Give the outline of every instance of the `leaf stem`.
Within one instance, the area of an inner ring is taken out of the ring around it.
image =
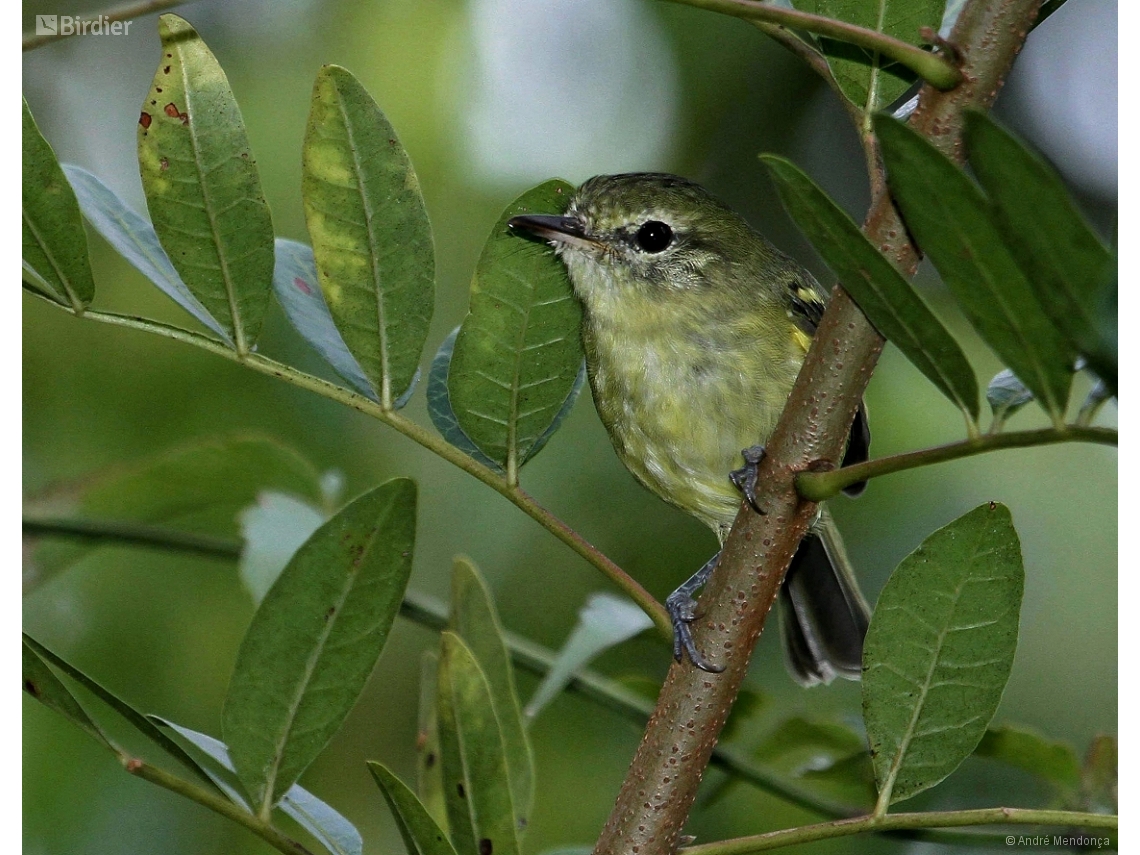
[[[198,803],[219,814],[245,827],[285,855],[312,855],[311,851],[300,843],[284,835],[269,823],[262,820],[223,797],[202,789],[157,767],[148,764],[140,759],[128,756],[120,756],[121,761],[125,769],[130,773]]]
[[[254,352],[239,354],[221,341],[199,333],[140,317],[88,310],[81,317],[161,336],[197,347],[263,374],[274,377],[342,404],[379,420],[418,444],[461,469],[503,496],[598,570],[644,610],[664,637],[672,640],[672,626],[666,610],[647,590],[574,530],[518,487],[509,485],[500,474],[482,465],[438,435],[404,416],[362,395]],[[73,314],[68,307],[44,300]]]
[[[141,0],[141,2],[127,2],[81,18],[79,22],[90,22],[102,19],[106,23],[128,21],[138,17],[163,11],[183,4],[188,0]],[[77,26],[73,31],[63,34],[59,32],[48,34],[24,34],[22,42],[22,50],[26,52],[77,34],[81,30]]]
[[[882,33],[828,17],[804,12],[755,0],[670,0],[678,3],[742,18],[751,21],[759,21],[806,31],[855,45],[876,52],[909,68],[939,90],[951,90],[963,80],[961,71],[944,58]]]
[[[870,815],[776,831],[754,836],[684,848],[681,852],[685,855],[742,855],[815,841],[849,836],[866,832],[911,829],[961,827],[983,825],[1043,825],[1115,830],[1118,826],[1118,816],[1059,810],[1045,810],[997,807],[971,810],[898,813],[877,817]]]
[[[1118,434],[1114,428],[1068,425],[1029,431],[979,435],[959,442],[877,459],[827,472],[803,472],[795,477],[796,489],[805,500],[819,502],[833,497],[846,487],[867,479],[920,467],[1004,449],[1047,445],[1065,442],[1085,442],[1116,446]]]

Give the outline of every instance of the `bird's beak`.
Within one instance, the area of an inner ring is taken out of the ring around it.
[[[508,222],[508,227],[517,232],[544,240],[557,245],[571,245],[586,249],[596,248],[597,242],[585,234],[582,223],[573,217],[542,215],[524,215],[511,218]]]

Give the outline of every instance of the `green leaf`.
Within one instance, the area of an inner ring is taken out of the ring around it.
[[[409,855],[456,855],[456,851],[449,841],[445,833],[432,818],[425,807],[410,789],[382,764],[368,760],[367,766],[389,805],[407,849]],[[477,850],[467,850],[473,853]]]
[[[345,342],[386,408],[391,408],[398,397],[412,384],[430,324],[434,297],[434,257],[431,229],[415,172],[391,125],[359,81],[349,71],[331,64],[322,68],[316,79],[302,154],[302,188],[306,220],[314,251],[321,288],[332,317]]]
[[[446,831],[447,826],[446,805],[443,783],[437,709],[438,681],[438,651],[428,650],[423,653],[421,662],[420,689],[418,711],[418,729],[416,742],[417,760],[417,788],[418,796],[434,820]]]
[[[379,399],[356,359],[350,352],[334,322],[320,288],[312,249],[307,245],[294,241],[279,238],[275,241],[276,259],[273,281],[276,296],[290,322],[305,340],[357,391],[374,400]]]
[[[575,674],[602,652],[635,636],[653,625],[652,620],[631,600],[606,593],[590,594],[585,605],[579,612],[578,622],[566,642],[559,651],[550,669],[526,706],[525,715],[531,720],[562,691]]]
[[[793,164],[782,158],[766,155],[761,157],[772,172],[785,208],[874,326],[889,340],[951,401],[976,423],[979,410],[977,381],[969,362],[961,348],[907,280],[864,235],[857,224],[806,175]]]
[[[1065,743],[1050,740],[1031,729],[1008,725],[1001,725],[988,729],[975,752],[977,756],[995,760],[1013,766],[1052,783],[1067,795],[1076,793],[1080,786],[1080,765],[1074,749]]]
[[[24,691],[44,705],[60,714],[112,751],[119,751],[103,732],[86,713],[82,707],[72,694],[29,644],[26,636],[22,645],[22,678]]]
[[[193,757],[144,715],[87,675],[24,633],[23,638],[25,649],[29,649],[39,658],[67,675],[108,705],[139,733],[177,760],[208,786],[213,787],[214,783]],[[122,750],[105,738],[96,737],[105,745],[123,757]]]
[[[273,275],[273,228],[242,118],[225,73],[192,26],[174,14],[165,14],[158,19],[163,51],[150,91],[144,101],[137,131],[140,174],[154,228],[182,280],[211,315],[218,320],[239,353],[249,353],[257,339],[268,303]]]
[[[444,439],[484,466],[497,472],[504,473],[503,467],[479,450],[459,425],[458,418],[451,404],[448,381],[455,342],[461,328],[456,327],[442,343],[433,359],[429,372],[427,395],[428,414],[433,424]]]
[[[442,634],[439,673],[438,711],[445,791],[450,830],[456,850],[463,853],[490,852],[500,855],[518,855],[519,848],[510,779],[502,733],[492,705],[490,685],[472,653],[457,635],[446,630]]]
[[[992,378],[986,390],[986,397],[992,411],[994,429],[1000,429],[1007,419],[1033,399],[1033,395],[1010,369],[1004,369]]]
[[[296,821],[335,855],[361,855],[363,848],[362,838],[355,826],[325,802],[296,784],[284,795],[278,808]],[[234,803],[248,811],[249,803],[239,790],[240,785],[227,747],[222,741],[156,716],[148,716],[154,722],[171,729],[210,758],[212,764],[202,764],[203,769]]]
[[[328,515],[312,505],[287,494],[274,491],[264,491],[258,494],[256,503],[242,511],[239,516],[243,542],[243,547],[239,567],[239,575],[255,605],[259,605],[298,549],[325,521]]]
[[[415,530],[416,485],[408,479],[394,479],[359,497],[317,530],[296,554],[263,600],[241,645],[223,712],[223,733],[240,776],[261,816],[288,790],[340,727],[365,685],[398,612],[411,567]]]
[[[119,254],[167,295],[202,324],[232,345],[232,340],[215,318],[210,315],[181,279],[161,245],[152,224],[133,210],[96,176],[84,169],[73,165],[63,165],[63,170],[75,192],[81,211],[86,219]]]
[[[976,330],[1057,422],[1063,419],[1076,356],[1042,310],[1024,274],[1009,251],[992,218],[990,205],[975,184],[934,146],[904,124],[880,115],[874,121],[888,171],[888,185],[921,249],[928,254]]]
[[[902,95],[915,79],[914,74],[904,67],[874,52],[846,43],[820,37],[819,41],[837,83],[846,97],[862,110],[869,114],[889,105]],[[945,0],[793,0],[797,9],[843,21],[884,34],[914,45],[922,45],[921,28],[928,27],[937,32],[943,17]]]
[[[37,513],[171,526],[186,531],[211,535],[238,536],[237,513],[254,502],[262,489],[272,489],[318,503],[320,499],[319,473],[295,452],[265,437],[239,436],[200,441],[127,466],[117,466],[91,474],[74,483],[54,486],[40,496],[29,498],[26,508],[29,516]],[[79,543],[48,541],[37,545],[33,560],[42,575],[55,574],[98,547],[91,542]]]
[[[878,600],[864,646],[863,711],[881,797],[893,803],[910,797],[942,781],[977,747],[996,709],[1009,676],[1015,651],[1023,583],[1023,569],[1019,542],[1007,507],[992,502],[976,508],[928,537],[892,574]]]
[[[51,147],[41,134],[24,100],[22,114],[22,252],[25,270],[32,270],[33,276],[25,275],[25,280],[46,298],[81,313],[94,298],[94,283],[88,255],[87,242],[75,196],[67,181]]]
[[[1061,179],[1049,165],[984,113],[973,111],[966,113],[965,138],[973,171],[995,207],[993,217],[1046,314],[1071,343],[1115,389],[1118,359],[1114,331],[1105,327],[1099,308],[1105,287],[1115,287],[1116,258],[1085,219]]]
[[[516,827],[522,829],[528,826],[534,795],[534,758],[526,732],[509,653],[503,639],[503,631],[486,582],[470,559],[459,557],[454,560],[451,591],[450,628],[461,637],[474,656],[487,680],[494,711],[501,730],[511,786],[512,800],[516,813]]]
[[[508,207],[492,231],[482,251],[472,283],[470,309],[461,326],[452,357],[448,381],[449,395],[461,428],[477,447],[505,470],[508,483],[517,484],[518,469],[541,448],[540,440],[559,417],[576,387],[583,359],[580,336],[581,308],[572,293],[566,269],[542,243],[524,240],[509,231],[506,224],[511,217],[524,213],[558,214],[564,211],[574,188],[557,178],[525,192]]]

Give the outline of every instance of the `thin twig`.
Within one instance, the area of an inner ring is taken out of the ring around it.
[[[942,91],[952,89],[962,81],[962,71],[942,57],[880,32],[824,16],[804,12],[755,0],[671,0],[671,1],[752,21],[760,21],[806,31],[852,44],[878,53],[909,68],[924,80]]]
[[[906,829],[962,827],[984,825],[1043,825],[1116,831],[1119,825],[1117,816],[1072,811],[1007,808],[999,808],[973,810],[896,813],[878,817],[871,815],[781,830],[755,836],[683,848],[684,855],[745,855],[815,841],[849,836],[862,833]],[[1108,837],[1088,839],[1092,835],[1085,835],[1086,843],[1082,846],[1072,842],[1072,848],[1099,847],[1095,841],[1103,840],[1108,844]],[[1066,834],[1072,839],[1077,835]]]
[[[1116,430],[1111,428],[1071,425],[1066,427],[981,435],[958,442],[872,460],[828,472],[804,472],[796,476],[796,489],[802,497],[813,502],[821,502],[835,496],[846,487],[871,478],[1004,449],[1040,446],[1069,442],[1082,442],[1116,446],[1118,435]]]
[[[25,536],[42,537],[59,537],[119,545],[149,546],[210,557],[232,559],[239,557],[242,545],[241,539],[215,536],[130,521],[93,519],[69,517],[48,517],[32,516],[23,518],[22,531]]]

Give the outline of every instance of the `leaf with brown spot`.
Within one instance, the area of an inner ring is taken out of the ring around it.
[[[256,342],[269,301],[274,263],[273,226],[254,161],[244,156],[250,145],[241,114],[223,69],[194,29],[178,16],[167,14],[159,19],[159,32],[171,62],[156,73],[147,102],[159,100],[165,105],[147,126],[140,122],[137,135],[140,175],[155,231],[183,281],[213,317],[219,321],[239,353],[248,353]]]

